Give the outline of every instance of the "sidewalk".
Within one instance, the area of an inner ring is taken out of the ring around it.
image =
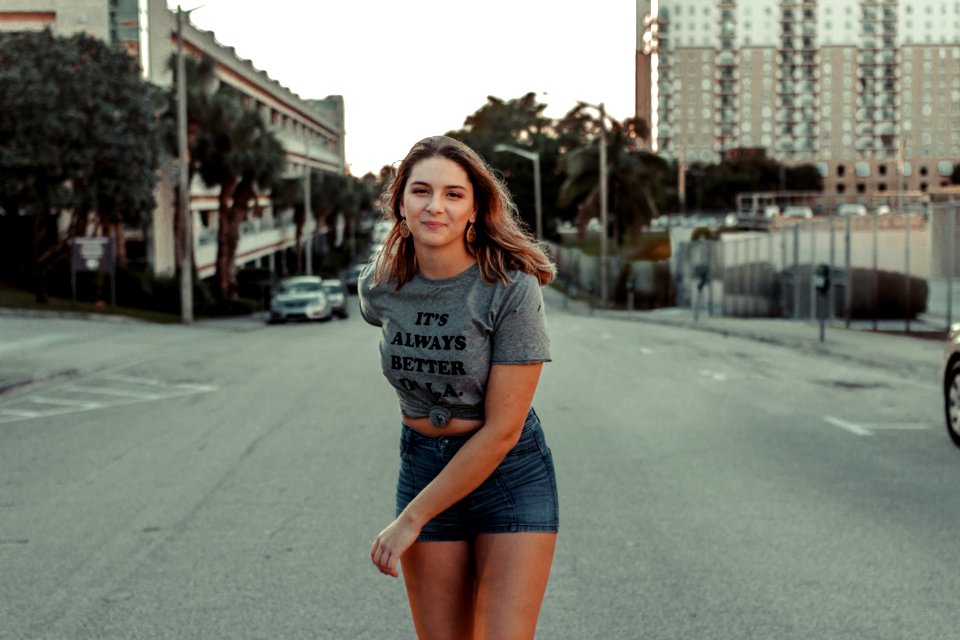
[[[819,341],[819,324],[814,322],[773,318],[746,318],[700,315],[699,320],[694,320],[692,310],[673,308],[643,311],[610,310],[592,309],[585,301],[568,299],[561,290],[548,286],[544,291],[545,301],[554,313],[559,312],[660,325],[714,333],[724,336],[742,338],[787,347],[806,354],[817,354],[832,359],[885,369],[887,372],[923,383],[938,384],[945,343],[942,327],[929,325],[921,321],[911,322],[911,333],[904,332],[904,321],[880,322],[877,331],[873,331],[871,322],[856,322],[847,330],[841,320],[826,326],[824,343]]]

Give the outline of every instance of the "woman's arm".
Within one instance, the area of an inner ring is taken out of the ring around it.
[[[401,556],[415,541],[422,527],[431,519],[470,493],[488,478],[518,441],[540,377],[542,362],[531,364],[492,364],[486,390],[484,425],[461,447],[448,464],[407,506],[397,519],[379,534],[371,550],[371,559],[381,572],[396,577],[398,573],[396,568]]]

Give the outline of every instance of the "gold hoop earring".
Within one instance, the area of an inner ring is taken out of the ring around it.
[[[408,226],[405,218],[401,218],[399,225],[399,232],[402,238],[406,239],[410,237],[411,232]]]
[[[475,242],[476,238],[476,228],[474,224],[470,224],[467,228],[465,235],[465,239],[467,243],[471,245]]]

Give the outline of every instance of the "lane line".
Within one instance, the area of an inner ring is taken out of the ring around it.
[[[71,407],[82,409],[96,408],[106,406],[103,403],[97,402],[64,399],[60,398],[50,398],[43,396],[34,396],[26,399],[29,402],[58,406]]]
[[[114,388],[98,388],[90,387],[70,386],[61,388],[65,391],[105,395],[114,397],[133,398],[145,400],[153,400],[165,397],[154,393],[145,393]]]
[[[49,335],[37,336],[3,344],[0,344],[0,353],[5,353],[15,351],[19,349],[24,349],[49,344],[67,339],[67,335],[57,334],[51,334]]]
[[[854,434],[861,436],[872,436],[873,434],[870,430],[860,425],[831,416],[825,416],[824,420],[828,423]]]

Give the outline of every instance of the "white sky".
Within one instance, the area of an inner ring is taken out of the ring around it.
[[[344,96],[346,115],[346,155],[352,174],[359,176],[400,160],[418,139],[456,129],[492,95],[507,100],[535,91],[550,117],[560,117],[581,100],[595,104],[603,101],[609,114],[619,121],[634,114],[635,0],[334,0],[183,0],[183,9],[201,6],[190,18],[197,27],[214,31],[219,42],[229,47],[303,98],[322,98],[335,93]]]

